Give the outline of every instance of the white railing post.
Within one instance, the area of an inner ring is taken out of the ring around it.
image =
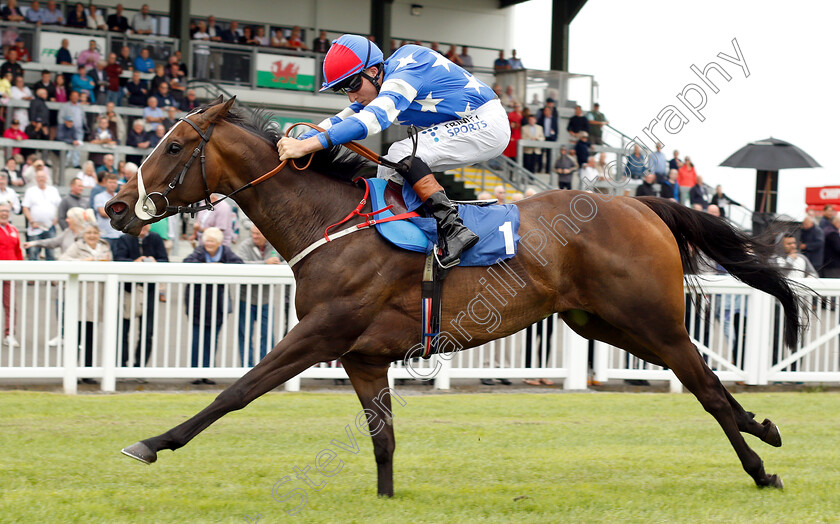
[[[670,372],[669,387],[669,393],[683,393],[683,385],[672,371]]]
[[[608,374],[608,365],[609,347],[606,343],[599,341],[594,341],[593,364],[593,380],[597,382],[604,383],[609,379]]]
[[[117,333],[119,318],[118,298],[119,284],[118,275],[111,273],[106,275],[103,306],[104,310],[102,342],[102,358],[103,374],[101,388],[102,392],[115,392],[115,373],[117,354]]]
[[[451,370],[451,359],[454,355],[449,353],[449,358],[442,358],[441,355],[435,355],[434,359],[440,363],[441,367],[434,379],[434,389],[443,390],[448,390],[452,387],[450,386]]]
[[[772,332],[774,308],[774,299],[765,293],[755,290],[750,291],[746,313],[746,344],[744,344],[744,368],[746,375],[746,383],[750,385],[767,385],[769,368],[771,364],[771,353],[772,336],[776,336]]]
[[[587,367],[588,341],[576,333],[569,327],[565,323],[561,323],[563,346],[563,362],[568,374],[564,381],[563,388],[567,390],[583,390],[587,389],[587,376],[588,372]]]
[[[70,273],[68,277],[65,296],[64,317],[64,337],[61,343],[63,354],[64,373],[63,380],[63,387],[65,394],[71,395],[77,393],[77,381],[78,341],[79,289],[79,275]]]
[[[298,321],[295,305],[296,287],[296,282],[290,286],[289,310],[288,314],[289,322],[289,332],[297,325]],[[284,387],[285,391],[292,392],[296,392],[300,391],[300,386],[301,380],[299,374],[285,382]]]

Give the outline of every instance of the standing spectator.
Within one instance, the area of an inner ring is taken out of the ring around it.
[[[188,89],[185,96],[184,100],[181,102],[180,107],[181,111],[190,112],[198,108],[201,104],[198,100],[195,91],[192,89]]]
[[[69,13],[67,19],[66,26],[70,27],[83,28],[87,28],[87,17],[82,3],[78,2],[74,5],[74,10]]]
[[[88,70],[88,75],[94,83],[95,85],[94,91],[95,97],[91,99],[91,102],[99,105],[104,105],[106,102],[106,98],[108,91],[110,81],[105,70],[107,63],[101,59],[92,70]]]
[[[96,84],[92,78],[87,73],[85,66],[79,65],[76,73],[71,78],[70,90],[80,93],[85,92],[88,94],[89,100],[95,100],[95,94]]]
[[[816,271],[808,258],[798,253],[796,237],[790,233],[783,234],[782,242],[785,255],[777,258],[777,263],[782,267],[785,272],[785,276],[791,278],[817,278],[818,276]]]
[[[220,37],[222,42],[229,43],[238,43],[241,36],[241,32],[238,26],[238,21],[234,20],[235,21],[231,21],[228,29],[222,31]]]
[[[580,167],[579,171],[580,185],[580,190],[595,191],[600,192],[600,188],[596,188],[595,186],[599,181],[603,179],[602,173],[598,171],[595,157],[594,156],[590,156],[586,164]]]
[[[194,236],[197,240],[199,234],[210,228],[216,228],[223,232],[222,245],[230,247],[234,239],[234,212],[227,200],[221,201],[222,196],[214,193],[211,197],[211,201],[214,205],[214,209],[206,213],[200,220],[196,220],[194,227]]]
[[[123,70],[122,66],[117,61],[117,55],[114,53],[109,53],[107,63],[104,69],[106,77],[106,102],[121,105],[122,101],[123,93],[120,81]]]
[[[89,196],[89,207],[95,214],[95,197],[100,193],[106,190],[106,182],[104,178],[105,174],[99,174],[94,172],[97,179],[97,183],[91,190]]]
[[[501,99],[503,105],[508,109],[513,110],[515,105],[520,104],[515,96],[514,87],[511,83],[505,89],[505,91]]]
[[[104,18],[100,12],[99,12],[94,4],[89,4],[88,8],[87,17],[87,28],[91,30],[106,30],[107,26]]]
[[[254,38],[258,41],[260,46],[268,47],[270,43],[269,37],[265,36],[265,26],[258,26],[256,30],[256,34]]]
[[[468,52],[468,46],[462,46],[462,52],[458,56],[462,67],[467,71],[472,72],[473,68],[473,63],[472,56]]]
[[[553,168],[558,175],[558,188],[567,190],[571,189],[571,185],[573,173],[578,168],[578,164],[576,160],[567,154],[567,149],[565,145],[561,146],[559,155]]]
[[[9,128],[6,129],[3,134],[3,138],[7,138],[15,140],[20,141],[26,140],[28,137],[21,128],[20,123],[17,119],[13,119]],[[20,154],[21,148],[19,147],[13,147],[12,150],[13,155]]]
[[[132,74],[132,78],[126,83],[124,91],[128,98],[128,104],[137,107],[145,107],[147,99],[148,91],[146,81],[140,78],[140,71],[134,70]]]
[[[504,57],[504,51],[500,49],[498,57],[494,62],[493,67],[495,72],[499,72],[511,69],[509,61]]]
[[[61,42],[61,46],[56,54],[56,63],[59,65],[72,65],[73,62],[72,55],[69,49],[69,40],[65,38]]]
[[[291,49],[295,49],[301,51],[305,51],[309,49],[305,44],[302,38],[302,32],[300,26],[294,26],[288,39],[288,47]]]
[[[656,151],[651,156],[650,161],[653,172],[656,176],[657,182],[660,183],[664,182],[667,178],[668,172],[668,160],[662,152],[662,143],[656,143]]]
[[[166,74],[166,69],[164,64],[157,64],[154,69],[154,75],[149,83],[149,89],[152,94],[156,93],[160,84],[169,80]]]
[[[34,240],[50,238],[55,237],[55,226],[57,222],[57,213],[61,200],[58,190],[53,186],[47,184],[47,173],[43,170],[38,170],[35,176],[35,185],[30,187],[26,190],[22,204],[22,210],[28,222],[27,233],[27,240]],[[28,260],[38,260],[40,249],[36,247],[28,250]],[[45,260],[54,260],[52,249],[45,249]]]
[[[573,141],[576,141],[579,137],[580,133],[585,132],[589,133],[590,126],[588,121],[582,112],[582,108],[577,104],[575,107],[575,115],[568,120],[567,130]]]
[[[725,208],[731,205],[735,205],[740,206],[740,204],[729,197],[723,193],[721,185],[717,185],[714,194],[711,199],[710,203],[718,206],[721,210],[721,215],[725,217]]]
[[[680,193],[680,188],[677,182],[678,171],[674,169],[671,169],[668,174],[667,180],[662,183],[663,187],[667,186],[672,196],[671,198],[679,203]]]
[[[147,104],[143,111],[144,119],[146,123],[146,132],[153,132],[157,125],[162,123],[164,116],[163,110],[158,105],[158,100],[154,95],[147,98]]]
[[[679,171],[679,169],[683,166],[683,162],[679,157],[679,151],[674,149],[673,154],[673,158],[669,160],[669,170],[675,170]]]
[[[816,226],[814,219],[810,216],[806,216],[802,222],[800,233],[800,248],[802,253],[812,264],[815,268],[821,268],[824,261],[825,233],[821,228]]]
[[[108,147],[113,147],[119,144],[116,138],[111,131],[108,118],[100,115],[97,120],[97,126],[91,132],[88,138],[88,142],[92,144]],[[90,153],[89,158],[92,161],[98,166],[102,164],[104,155],[103,153]]]
[[[12,213],[16,214],[20,214],[21,210],[21,204],[17,193],[13,188],[9,186],[9,182],[10,178],[6,170],[0,171],[0,203],[4,203],[9,205]],[[9,160],[13,162],[15,160],[11,159]]]
[[[685,203],[689,201],[690,193],[691,189],[696,185],[697,174],[693,164],[690,158],[686,156],[683,165],[679,168],[677,181],[680,188],[680,202]],[[675,157],[677,152],[675,150]]]
[[[558,139],[558,128],[559,130],[557,110],[554,106],[554,100],[550,98],[546,98],[546,104],[542,109],[537,117],[537,124],[543,128],[545,140],[549,142],[556,142]],[[544,150],[546,159],[543,164],[548,169],[552,164],[551,149]]]
[[[508,114],[508,118],[511,131],[509,143],[505,150],[503,151],[503,155],[507,157],[515,160],[517,156],[517,148],[518,142],[521,137],[521,125],[522,119],[521,106],[519,103],[515,103],[512,111]]]
[[[31,23],[38,25],[42,24],[44,20],[45,9],[41,8],[40,4],[38,0],[33,0],[29,8],[26,12],[25,17],[25,21]]]
[[[68,230],[68,223],[66,219],[69,209],[74,208],[84,208],[86,203],[82,195],[84,188],[82,180],[78,178],[73,178],[70,182],[68,195],[62,198],[58,207],[57,215],[58,221],[58,225],[64,230]]]
[[[32,90],[37,94],[38,89],[44,88],[47,93],[46,100],[51,101],[55,101],[55,91],[56,87],[55,83],[52,79],[52,73],[48,70],[45,69],[41,71],[41,79],[32,86]],[[45,118],[44,122],[47,123],[49,120]]]
[[[114,102],[108,102],[106,105],[106,109],[104,113],[100,115],[106,117],[109,122],[109,127],[113,135],[120,144],[124,144],[126,139],[126,131],[125,122],[123,118],[114,111],[116,106]]]
[[[831,221],[824,230],[825,236],[824,259],[822,273],[823,278],[840,278],[840,216],[834,216]]]
[[[96,40],[90,40],[88,49],[81,51],[77,58],[79,66],[84,66],[87,72],[96,67],[97,63],[101,60],[101,55],[98,50]]]
[[[603,145],[603,127],[609,124],[609,122],[600,110],[599,103],[594,103],[591,111],[586,116],[589,126],[590,140],[593,145]]]
[[[84,137],[84,113],[79,101],[80,96],[78,91],[70,91],[69,100],[60,107],[58,114],[58,121],[65,123],[58,130],[57,139],[75,145],[79,145]],[[76,160],[73,165],[78,166],[79,150],[74,151]],[[67,122],[68,118],[72,124],[68,127]],[[63,133],[64,137],[62,140],[58,135]],[[69,128],[72,128],[73,134],[69,134]],[[66,140],[71,137],[70,141]]]
[[[64,25],[64,17],[61,10],[57,6],[55,0],[48,0],[46,8],[42,18],[42,23],[48,25]]]
[[[80,294],[80,298],[87,297],[88,301],[79,304],[79,311],[84,320],[79,320],[79,341],[70,343],[66,346],[70,348],[76,347],[84,348],[84,367],[93,367],[93,347],[95,323],[102,320],[102,307],[96,307],[102,302],[90,299],[103,293],[103,285],[92,282],[88,282],[86,292]],[[61,255],[60,259],[68,261],[112,261],[112,252],[108,243],[101,240],[99,229],[95,224],[86,224],[81,238],[75,242]],[[95,384],[95,380],[89,378],[82,379],[82,383]]]
[[[49,239],[27,241],[23,245],[24,249],[29,249],[35,247],[50,249],[60,248],[62,253],[66,253],[72,244],[81,238],[86,225],[95,223],[94,215],[92,210],[79,207],[72,207],[66,211],[66,225],[61,234]],[[49,345],[54,346],[58,344],[51,341]]]
[[[288,42],[284,35],[282,28],[277,28],[271,38],[270,42],[270,46],[276,48],[289,48]],[[330,44],[328,41],[327,46],[327,50]]]
[[[535,116],[531,115],[527,117],[527,124],[521,128],[521,140],[541,141],[545,140],[543,129],[537,125]],[[523,162],[525,169],[535,173],[541,170],[541,166],[539,161],[542,157],[540,149],[532,147],[523,147]]]
[[[178,109],[174,106],[168,106],[167,109],[167,115],[162,123],[166,131],[168,131],[176,124],[178,120],[177,113]]]
[[[834,217],[836,213],[833,204],[828,204],[824,206],[823,212],[823,216],[820,221],[820,226],[824,231],[831,226]]]
[[[143,149],[149,148],[150,142],[148,135],[145,131],[145,126],[142,119],[138,119],[133,122],[132,128],[128,132],[125,145]],[[138,165],[142,163],[142,155],[127,155],[126,158],[128,162],[132,162],[138,164]]]
[[[313,40],[312,47],[312,51],[319,53],[326,53],[330,46],[330,42],[327,37],[327,33],[324,29],[319,31],[319,36]]]
[[[69,94],[67,90],[65,76],[60,74],[56,76],[55,83],[55,101],[61,103],[66,103],[69,99]],[[52,120],[52,113],[51,116],[51,125],[53,125]],[[58,122],[56,119],[56,125]]]
[[[0,66],[0,76],[4,76],[8,73],[11,72],[13,79],[19,76],[23,77],[23,69],[19,62],[18,50],[11,48],[7,55],[7,61]]]
[[[21,37],[17,37],[15,40],[13,49],[17,51],[18,57],[19,62],[24,63],[31,61],[31,57],[28,50],[27,50]]]
[[[131,25],[135,34],[153,34],[154,30],[154,19],[149,14],[149,8],[148,4],[143,4],[139,13],[134,15],[132,19]],[[147,73],[151,71],[143,71]]]
[[[114,165],[115,159],[113,154],[108,153],[104,155],[102,165],[96,169],[97,178],[100,173],[105,174],[110,174],[119,175],[119,169]]]
[[[191,366],[209,368],[214,361],[212,352],[226,314],[227,302],[224,285],[188,284],[185,291],[185,313],[192,318],[193,329]],[[223,232],[217,228],[208,228],[203,235],[203,245],[199,246],[182,261],[186,263],[244,263],[229,247],[222,246]],[[205,378],[192,382],[196,384],[214,384],[214,381]],[[204,304],[200,303],[204,296]]]
[[[111,226],[110,219],[105,211],[105,205],[116,195],[118,183],[116,174],[105,174],[103,178],[105,185],[105,190],[98,193],[93,199],[94,208],[97,218],[97,223],[101,232],[101,236],[108,242],[113,250],[119,237],[124,234]]]
[[[147,364],[151,355],[154,332],[155,305],[157,298],[157,287],[155,283],[143,284],[135,284],[134,291],[137,296],[132,297],[132,287],[131,283],[126,283],[124,288],[126,292],[124,300],[121,367],[127,367],[129,358],[131,325],[134,317],[145,316],[145,338],[141,326],[136,327],[139,334],[134,353],[134,367],[140,367],[141,361]],[[115,261],[152,263],[169,261],[162,239],[156,233],[150,232],[150,225],[146,224],[142,228],[138,236],[124,235],[119,238],[113,251]],[[134,304],[134,315],[132,316],[131,305]],[[146,359],[141,359],[144,352]]]
[[[42,170],[47,176],[47,185],[52,185],[52,181],[51,170],[47,167],[42,159],[37,155],[31,155],[26,158],[26,162],[22,167],[22,177],[27,187],[36,184],[36,174]]]
[[[149,143],[149,148],[153,148],[157,146],[166,134],[166,129],[162,123],[160,124],[156,124],[153,131],[148,133],[150,145]]]
[[[11,207],[8,203],[0,201],[0,260],[12,260],[23,261],[19,233],[15,226],[10,223]],[[14,335],[17,316],[17,307],[12,305],[14,292],[13,282],[2,281],[2,302],[4,313],[4,343],[11,348],[20,345]]]
[[[149,49],[145,47],[141,49],[139,56],[135,58],[134,63],[133,69],[142,73],[152,73],[154,69],[154,61],[150,57],[150,53]]]
[[[456,47],[453,43],[447,52],[444,56],[452,62],[457,65],[463,67],[463,65],[460,60],[460,58],[457,52]]]
[[[636,189],[635,196],[653,196],[667,198],[662,192],[663,186],[657,182],[655,174],[651,172],[646,172],[643,181]]]
[[[198,44],[194,46],[194,70],[197,79],[209,79],[209,63],[210,51],[209,46]],[[210,41],[210,36],[207,32],[206,22],[202,21],[198,21],[198,30],[193,34],[192,39],[198,41]]]
[[[589,134],[583,130],[579,135],[578,141],[575,145],[575,151],[576,161],[581,165],[585,164],[589,158],[591,149],[591,145],[588,140]]]
[[[81,183],[83,188],[96,188],[100,183],[99,177],[97,175],[96,167],[92,161],[88,160],[84,164],[81,171],[77,175],[75,180],[79,180]],[[90,195],[84,205],[79,207],[90,207]],[[71,185],[72,187],[72,180]]]
[[[511,57],[508,61],[509,69],[514,70],[518,70],[525,69],[521,61],[517,56],[517,52],[514,48],[512,51]]]
[[[239,39],[239,43],[245,45],[251,45],[255,46],[258,45],[258,41],[254,38],[252,26],[245,26],[242,31],[242,35]],[[199,29],[200,31],[200,24]]]
[[[121,67],[123,71],[133,71],[134,67],[134,60],[131,56],[130,48],[127,46],[122,46],[119,54],[117,57],[117,64]],[[122,85],[124,86],[124,82]]]
[[[28,139],[29,140],[40,140],[47,141],[50,139],[48,129],[44,127],[40,117],[35,117],[26,128],[24,132]],[[21,154],[24,156],[29,156],[37,153],[37,149],[21,148]]]
[[[50,115],[50,111],[47,105],[47,98],[48,94],[46,89],[42,87],[37,89],[28,109],[28,119],[31,124],[26,128],[25,132],[30,139],[39,139],[44,140],[48,139],[48,129],[44,125],[45,122],[49,122]],[[30,125],[35,123],[40,124],[37,128],[32,129]]]
[[[493,195],[496,199],[498,205],[504,205],[506,202],[506,190],[503,185],[499,185],[494,188],[494,193]]]
[[[638,144],[634,144],[633,153],[632,155],[626,157],[625,174],[632,179],[637,180],[643,179],[646,173],[650,171],[650,159],[641,154],[641,149]]]
[[[240,286],[239,316],[238,337],[241,360],[243,367],[251,367],[264,358],[273,345],[274,336],[273,329],[269,336],[269,326],[271,321],[269,315],[269,303],[270,285],[255,284],[248,286]],[[253,226],[250,233],[250,237],[246,239],[237,247],[236,254],[247,264],[282,264],[275,250],[257,227]],[[258,310],[259,308],[259,340],[256,332]],[[250,288],[250,301],[247,297]],[[255,347],[258,354],[255,358]],[[246,346],[246,338],[250,340]]]
[[[690,190],[689,197],[691,206],[699,205],[705,210],[709,207],[710,196],[704,184],[701,176],[697,175],[695,179],[696,183]]]
[[[25,19],[23,15],[22,11],[17,5],[17,0],[7,0],[6,5],[0,11],[0,16],[4,21],[17,22],[23,22]]]
[[[108,30],[115,32],[125,33],[128,28],[128,23],[127,19],[123,14],[123,4],[116,4],[115,13],[108,16],[107,23]]]

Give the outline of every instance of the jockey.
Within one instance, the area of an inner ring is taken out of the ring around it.
[[[328,89],[347,94],[352,105],[319,124],[326,132],[309,131],[299,138],[282,138],[277,144],[280,159],[295,158],[332,146],[362,139],[380,132],[396,121],[401,124],[413,124],[426,129],[419,133],[416,155],[409,166],[413,147],[410,137],[394,143],[385,158],[406,166],[398,173],[410,184],[437,223],[439,242],[445,253],[440,262],[445,267],[459,263],[461,253],[478,242],[478,236],[464,226],[457,213],[457,206],[450,201],[431,172],[455,168],[498,157],[509,143],[510,129],[505,111],[492,89],[463,69],[429,48],[413,45],[402,46],[386,61],[378,47],[364,36],[343,35],[332,43],[323,64],[324,82],[321,91]],[[397,171],[381,165],[377,170],[380,178],[397,178]]]

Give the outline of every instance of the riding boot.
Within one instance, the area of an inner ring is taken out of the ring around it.
[[[432,174],[425,176],[412,186],[420,198],[424,201],[424,205],[437,222],[438,236],[438,244],[444,254],[439,260],[440,264],[445,268],[456,265],[460,262],[461,253],[474,246],[480,238],[465,226],[458,215],[457,206],[450,201],[441,187]]]

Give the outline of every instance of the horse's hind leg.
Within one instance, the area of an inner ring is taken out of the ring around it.
[[[388,364],[371,364],[363,361],[350,353],[341,357],[341,361],[357,394],[367,418],[368,432],[372,439],[377,467],[377,491],[380,496],[392,497],[394,493],[393,484],[393,455],[395,448],[395,442],[391,404],[392,394],[403,406],[406,402],[389,388],[387,378]]]
[[[767,418],[761,423],[755,420],[755,414],[747,411],[737,402],[726,388],[721,386],[731,406],[737,422],[740,431],[753,435],[766,443],[776,447],[780,447],[782,443],[780,433],[777,426]],[[706,369],[707,373],[714,374],[708,367]]]

